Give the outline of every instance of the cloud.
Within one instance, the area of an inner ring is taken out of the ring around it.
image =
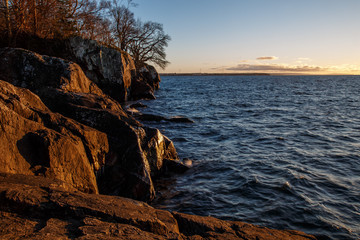
[[[308,58],[300,57],[296,59],[296,63],[300,64],[304,64],[304,63],[312,61],[310,58]]]
[[[299,61],[311,61],[311,59],[309,58],[308,58],[301,57],[296,59]]]
[[[262,71],[283,72],[293,72],[297,73],[302,72],[317,72],[326,71],[329,69],[327,68],[316,66],[296,66],[290,65],[270,64],[238,64],[237,66],[231,67],[226,68],[226,70],[235,71]]]
[[[258,60],[275,60],[279,58],[275,56],[264,56],[256,58]]]
[[[322,66],[306,64],[284,64],[286,63],[280,64],[273,64],[267,63],[263,64],[255,63],[254,64],[250,63],[238,63],[237,65],[216,67],[211,68],[212,71],[231,72],[257,72],[275,74],[336,74],[343,74],[360,75],[360,65],[356,65],[346,64],[329,66]]]

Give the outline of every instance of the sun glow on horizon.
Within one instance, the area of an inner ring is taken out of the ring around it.
[[[307,0],[298,1],[278,0],[270,1],[266,0],[248,1],[227,0],[223,2],[215,0],[201,1],[191,1],[135,0],[140,4],[135,10],[141,18],[145,18],[163,23],[165,29],[172,38],[166,51],[168,59],[171,64],[161,72],[174,73],[207,73],[260,72],[282,74],[333,74],[360,75],[360,31],[357,31],[360,20],[360,0],[339,1],[335,0],[319,0],[315,1]]]
[[[195,66],[184,68],[188,70],[185,71],[181,69],[176,70],[169,68],[161,73],[260,73],[288,75],[360,75],[360,65],[351,64],[329,65],[325,66],[321,66],[313,64],[308,64],[305,62],[311,62],[311,58],[297,58],[296,64],[280,63],[273,63],[274,59],[275,60],[281,59],[277,57],[260,57],[255,60],[241,60],[236,63],[220,66],[216,66],[209,64],[198,67]]]

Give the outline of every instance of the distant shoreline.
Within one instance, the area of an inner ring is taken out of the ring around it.
[[[240,75],[249,76],[268,76],[272,74],[264,73],[160,73],[161,76],[242,76]]]
[[[301,74],[281,73],[233,73],[159,73],[160,76],[360,76],[360,75],[354,74],[356,75],[350,74]]]

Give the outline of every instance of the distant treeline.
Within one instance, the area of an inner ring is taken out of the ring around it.
[[[266,76],[271,74],[263,73],[160,73],[161,76],[243,76],[241,75],[248,76]]]
[[[163,68],[169,63],[166,59],[165,48],[170,40],[170,36],[164,33],[162,24],[150,21],[144,22],[135,18],[134,14],[130,9],[136,5],[132,0],[31,0],[0,0],[0,26],[1,40],[9,46],[17,46],[17,42],[29,37],[36,37],[44,39],[64,39],[73,36],[80,36],[84,38],[96,40],[106,45],[111,46],[130,53],[134,59],[136,64],[140,65],[145,62],[152,62]]]

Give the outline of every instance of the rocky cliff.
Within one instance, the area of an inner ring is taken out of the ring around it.
[[[75,63],[63,59],[41,55],[27,50],[7,48],[0,50],[0,78],[12,84],[1,82],[3,98],[1,107],[5,110],[1,122],[5,129],[2,134],[13,132],[9,137],[0,139],[0,141],[10,146],[5,148],[3,156],[9,156],[1,159],[5,166],[21,162],[21,170],[11,169],[13,173],[30,173],[56,177],[70,183],[78,189],[87,192],[102,193],[125,196],[143,200],[150,200],[154,198],[155,194],[152,177],[156,176],[165,169],[163,159],[171,159],[181,166],[176,151],[171,141],[157,130],[143,126],[124,111],[119,103],[107,95],[93,82],[88,79],[80,67]],[[78,171],[87,175],[87,184],[79,180],[80,176],[74,177]],[[76,169],[74,165],[79,165],[82,161],[81,170]],[[76,184],[82,185],[77,188]]]

